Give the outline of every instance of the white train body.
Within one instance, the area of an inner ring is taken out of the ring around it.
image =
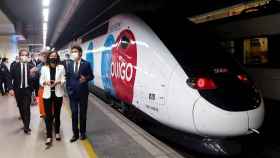
[[[108,29],[107,33],[94,39],[88,41],[82,44],[84,52],[84,57],[92,64],[95,77],[92,83],[109,94],[137,108],[161,123],[173,128],[190,133],[203,136],[224,137],[228,137],[246,135],[259,128],[262,124],[264,116],[264,106],[261,98],[259,105],[247,110],[227,110],[215,105],[203,97],[198,90],[189,86],[186,81],[190,78],[172,54],[170,50],[147,24],[138,17],[131,15],[118,15],[109,20]]]

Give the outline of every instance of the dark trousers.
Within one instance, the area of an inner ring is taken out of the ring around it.
[[[81,95],[79,99],[73,99],[73,97],[70,97],[70,105],[72,113],[72,128],[74,136],[79,136],[79,131],[80,133],[81,134],[86,134],[86,124],[87,116],[88,98],[88,94],[84,95]],[[78,125],[79,115],[80,117],[80,130],[79,130]]]
[[[24,126],[25,129],[29,129],[30,121],[30,112],[31,96],[31,89],[29,88],[21,88],[16,90],[15,91],[15,96],[18,108],[19,108],[20,115],[22,119]]]
[[[47,136],[48,138],[52,138],[53,118],[54,120],[55,118],[55,133],[59,133],[60,129],[60,115],[62,104],[62,97],[57,97],[55,96],[55,92],[51,92],[51,97],[48,99],[44,99],[44,104],[46,116],[45,117],[45,121],[47,132]]]
[[[40,87],[39,82],[39,78],[38,81],[36,81],[34,85],[35,94],[36,98],[38,96],[38,92]]]
[[[6,91],[5,90],[6,88],[4,83],[6,83],[2,80],[0,80],[0,88],[2,95],[4,95]]]

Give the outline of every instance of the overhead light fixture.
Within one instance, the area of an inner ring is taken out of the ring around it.
[[[44,8],[43,11],[43,17],[48,17],[49,11],[49,9],[48,8]]]
[[[43,38],[46,39],[47,32],[45,31],[43,31]]]
[[[43,25],[43,30],[47,30],[47,26],[48,27],[46,22],[44,22]]]
[[[50,0],[42,0],[43,11],[42,9],[43,21],[42,19],[43,23],[43,44],[45,48],[46,46],[47,32],[48,28],[48,24],[49,10]]]
[[[47,29],[47,22],[44,22],[43,25],[43,41],[44,47],[46,45],[47,31],[48,27]]]
[[[43,12],[43,19],[44,22],[48,22],[48,14],[45,14],[45,16]]]
[[[50,1],[51,0],[42,0],[42,3],[43,7],[49,7]]]

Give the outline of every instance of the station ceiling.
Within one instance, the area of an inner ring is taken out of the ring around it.
[[[246,13],[241,14],[237,16],[234,16],[223,19],[221,19],[200,24],[201,26],[206,27],[210,31],[217,35],[223,40],[229,40],[246,38],[253,37],[268,36],[280,34],[279,25],[280,27],[280,21],[275,19],[280,19],[280,1],[273,1],[268,4],[260,7],[252,8]]]
[[[35,45],[44,43],[43,42],[42,25],[42,6],[40,0],[1,0],[0,3],[0,9],[7,15],[10,20],[14,23],[16,31],[16,34],[20,34],[24,36],[26,40],[24,43],[29,44]]]
[[[178,15],[187,17],[199,14],[243,2],[247,0],[197,0],[193,1],[173,0],[51,0],[48,26],[47,45],[57,48],[61,48],[70,41],[77,38],[102,22],[108,19],[115,14],[131,12],[145,12],[154,11],[158,9],[165,10],[172,15]],[[0,0],[0,8],[10,19],[16,25],[16,33],[22,33],[26,38],[28,43],[43,43],[42,18],[42,9],[41,0]]]

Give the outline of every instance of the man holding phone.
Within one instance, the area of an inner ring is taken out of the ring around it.
[[[92,69],[89,63],[86,61],[82,59],[82,48],[79,46],[73,46],[71,49],[71,55],[73,59],[74,60],[70,62],[70,66],[67,68],[66,73],[66,84],[69,97],[70,101],[70,105],[72,113],[72,124],[73,136],[70,141],[71,142],[75,142],[80,137],[81,141],[86,139],[86,121],[87,115],[88,97],[89,93],[88,86],[88,82],[92,80],[94,78]],[[79,120],[78,116],[80,116],[80,129],[78,128],[78,124]]]

